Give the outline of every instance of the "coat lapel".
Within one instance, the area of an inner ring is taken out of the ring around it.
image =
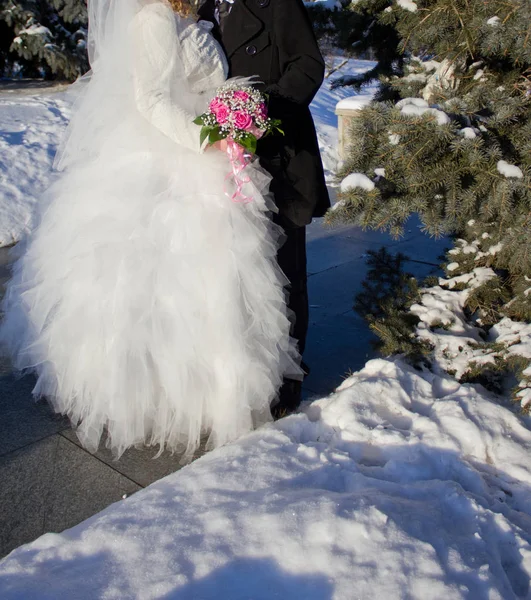
[[[250,9],[247,5],[246,0],[236,0],[230,13],[226,18],[222,38],[223,44],[229,58],[237,49],[259,34],[264,27],[263,23]]]

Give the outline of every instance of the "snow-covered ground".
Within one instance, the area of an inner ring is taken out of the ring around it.
[[[24,91],[11,90],[0,94],[0,247],[12,244],[31,228],[35,205],[38,201],[40,192],[47,186],[52,175],[51,169],[54,155],[62,133],[68,123],[70,103],[63,91],[47,91],[29,95]]]
[[[304,412],[252,433],[233,445],[217,450],[61,535],[50,534],[16,550],[0,564],[0,597],[4,600],[109,599],[250,600],[457,599],[486,600],[531,598],[531,430],[510,411],[486,398],[478,389],[415,370],[399,361],[373,360],[343,383],[338,392],[308,406]]]
[[[43,90],[36,89],[32,95],[26,88],[18,89],[11,87],[7,91],[0,88],[0,247],[14,243],[31,228],[35,206],[41,192],[49,183],[52,176],[52,166],[54,154],[70,115],[71,98],[62,88]],[[327,81],[315,99],[312,108],[315,118],[327,177],[331,181],[338,161],[337,146],[338,142],[337,119],[334,113],[335,106],[338,101],[353,94],[348,88],[331,91]],[[351,60],[334,76],[348,74],[366,70],[373,63]]]

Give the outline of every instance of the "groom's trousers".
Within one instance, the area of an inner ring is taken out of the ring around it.
[[[280,248],[277,256],[278,264],[290,282],[287,291],[289,295],[287,304],[294,318],[292,325],[291,336],[297,340],[300,354],[304,352],[309,321],[309,312],[307,282],[306,233],[306,227],[295,226],[281,216],[275,214],[274,221],[283,227],[286,237],[284,243]]]

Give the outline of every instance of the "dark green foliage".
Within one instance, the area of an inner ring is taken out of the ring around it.
[[[523,372],[529,365],[529,359],[517,355],[505,356],[507,357],[496,356],[494,363],[485,365],[472,362],[469,369],[465,374],[461,380],[464,383],[473,383],[480,384],[489,390],[497,394],[504,395],[510,395],[513,391],[513,400],[519,401],[514,394],[519,388],[514,386],[524,378]],[[486,343],[485,348],[490,347]]]
[[[491,326],[498,322],[503,316],[502,312],[504,307],[511,299],[510,287],[506,283],[501,277],[497,276],[471,292],[467,301],[467,307],[472,314],[476,314],[480,320],[481,326]]]
[[[326,41],[329,45],[344,50],[347,56],[355,56],[361,58],[369,58],[376,61],[375,68],[367,72],[335,79],[332,83],[332,88],[348,85],[358,90],[376,79],[383,79],[401,75],[403,66],[403,55],[399,48],[400,38],[394,25],[385,23],[380,14],[393,4],[392,0],[375,0],[359,2],[353,11],[349,0],[342,1],[343,10],[324,9],[318,5],[309,9],[318,38]],[[389,86],[382,84],[379,94],[379,99],[396,99],[398,94]]]
[[[399,235],[411,213],[418,213],[428,234],[435,235],[452,234],[477,247],[475,254],[452,256],[457,266],[452,275],[462,274],[478,266],[492,267],[498,275],[498,284],[490,283],[470,296],[471,308],[481,308],[487,323],[502,315],[528,321],[531,314],[531,294],[525,295],[531,276],[531,29],[531,3],[527,0],[418,0],[416,11],[405,10],[395,2],[360,0],[350,9],[362,17],[370,13],[378,25],[392,28],[400,40],[396,47],[404,59],[404,74],[377,76],[405,100],[374,103],[361,111],[352,126],[350,152],[339,177],[355,172],[363,172],[376,182],[374,191],[354,187],[340,195],[341,205],[328,215],[328,222],[347,221]],[[374,177],[374,169],[384,169],[385,176]],[[378,46],[386,46],[384,39],[372,41]]]
[[[87,14],[85,0],[0,0],[0,32],[2,33],[0,47],[0,61],[1,75],[9,77],[18,76],[73,80],[88,69],[86,47],[87,25]]]

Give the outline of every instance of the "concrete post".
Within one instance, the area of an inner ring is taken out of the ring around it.
[[[341,160],[343,160],[347,157],[349,142],[349,132],[352,120],[359,115],[359,110],[371,102],[373,96],[367,95],[358,95],[341,100],[336,106],[335,114],[338,116],[338,132],[339,136],[338,153]]]

